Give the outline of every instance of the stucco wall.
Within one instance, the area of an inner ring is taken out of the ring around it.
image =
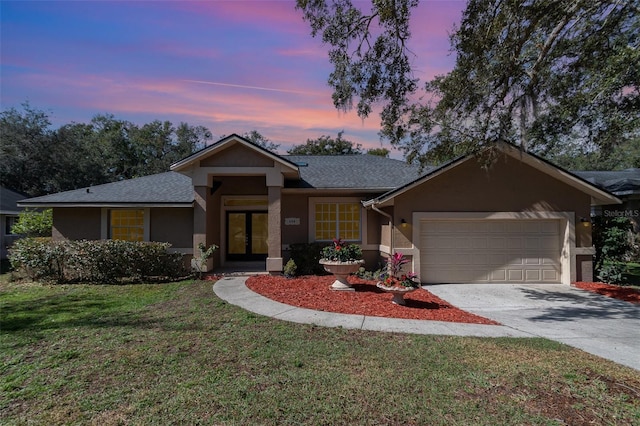
[[[490,169],[484,170],[477,161],[473,158],[446,173],[436,177],[409,191],[395,198],[394,219],[396,220],[395,247],[411,247],[412,226],[400,227],[400,220],[404,219],[411,225],[412,213],[416,211],[425,212],[518,212],[545,211],[575,212],[576,224],[576,247],[591,247],[591,235],[590,228],[579,225],[580,217],[590,218],[590,197],[578,190],[553,178],[546,174],[511,157],[501,157]]]
[[[150,213],[151,218],[150,225],[150,240],[154,241],[171,243],[173,248],[192,248],[193,242],[193,208],[151,208]]]
[[[246,147],[238,144],[229,147],[211,156],[204,159],[199,164],[204,167],[212,166],[229,167],[273,167],[273,160]]]
[[[298,243],[307,243],[309,238],[308,203],[308,195],[283,194],[282,201],[282,244],[286,245]],[[296,218],[300,220],[300,224],[290,225],[285,225],[285,218]]]
[[[267,191],[266,180],[264,176],[243,176],[239,177],[225,176],[220,177],[214,176],[214,182],[219,182],[221,186],[216,192],[216,194],[233,196],[242,195],[267,195]]]
[[[93,240],[97,240],[101,238],[101,208],[58,208],[53,208],[53,225],[52,236],[54,240],[77,240],[82,239]]]

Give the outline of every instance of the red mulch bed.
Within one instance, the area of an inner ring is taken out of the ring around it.
[[[273,300],[290,305],[322,311],[371,316],[406,319],[429,320],[478,324],[498,325],[499,323],[467,312],[453,306],[424,289],[419,289],[404,296],[407,305],[401,306],[391,303],[392,295],[384,292],[375,286],[375,282],[360,279],[354,276],[348,278],[349,283],[354,287],[356,291],[334,291],[330,287],[335,278],[332,276],[306,276],[290,279],[280,276],[261,275],[249,277],[245,284],[253,291]]]
[[[629,302],[637,304],[640,304],[640,290],[630,287],[625,287],[595,282],[575,282],[574,286],[581,289],[586,290],[610,297]]]

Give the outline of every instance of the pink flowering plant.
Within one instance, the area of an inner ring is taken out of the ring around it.
[[[401,269],[403,265],[409,262],[409,261],[402,253],[398,252],[388,257],[385,272],[380,275],[381,284],[386,287],[403,287],[418,288],[420,284],[415,273],[409,272],[405,272]]]
[[[322,259],[331,261],[346,262],[358,261],[362,259],[362,252],[361,247],[355,244],[347,244],[342,239],[338,238],[333,240],[333,244],[322,249],[321,253]]]

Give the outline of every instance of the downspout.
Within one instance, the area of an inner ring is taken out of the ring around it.
[[[390,255],[393,255],[394,247],[394,227],[393,216],[377,208],[373,202],[370,206],[371,206],[372,210],[373,210],[389,219],[390,229]]]

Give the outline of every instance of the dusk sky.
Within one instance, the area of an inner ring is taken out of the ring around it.
[[[117,118],[143,124],[157,119],[207,126],[217,140],[219,136],[256,130],[275,143],[281,144],[281,153],[292,146],[323,135],[335,136],[343,129],[345,138],[369,148],[379,146],[379,117],[374,113],[364,122],[353,112],[343,114],[334,109],[327,81],[331,68],[327,56],[328,47],[312,36],[293,0],[259,1],[2,1],[0,5],[1,28],[0,103],[3,110],[28,102],[34,107],[49,112],[54,127],[71,122],[88,123],[95,114],[110,113]],[[452,68],[456,58],[450,51],[448,37],[466,5],[464,1],[423,0],[412,16],[412,49],[418,77],[423,82]],[[371,2],[363,0],[362,5],[368,8]]]

